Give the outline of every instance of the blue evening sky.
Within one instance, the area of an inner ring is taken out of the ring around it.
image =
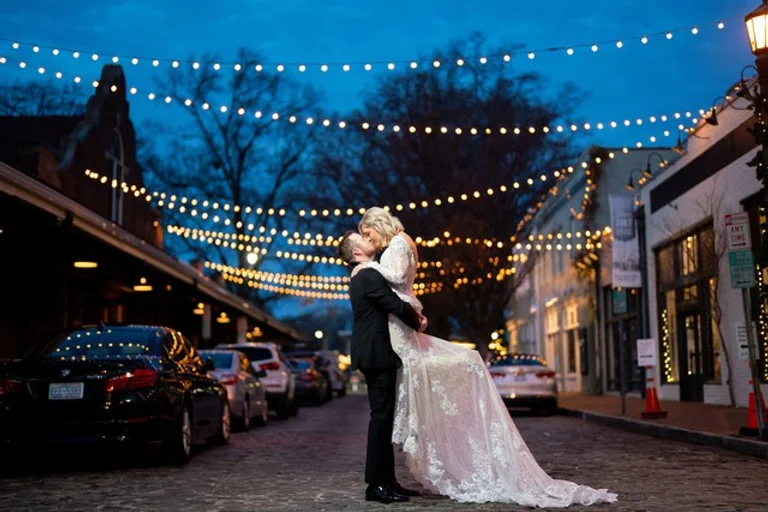
[[[752,62],[742,21],[744,15],[760,3],[756,0],[656,0],[642,1],[614,0],[525,2],[521,1],[380,0],[280,0],[162,1],[136,0],[95,2],[85,0],[0,2],[0,38],[81,50],[84,55],[77,61],[67,51],[54,58],[47,49],[35,55],[29,46],[13,51],[10,41],[0,41],[0,54],[29,62],[27,70],[7,65],[0,68],[0,79],[33,76],[40,65],[50,74],[59,69],[67,75],[80,74],[91,83],[109,56],[121,55],[130,85],[149,92],[155,71],[146,60],[134,68],[124,58],[133,56],[185,59],[192,54],[217,53],[225,60],[233,60],[238,47],[247,46],[262,51],[272,63],[402,61],[431,55],[432,50],[477,31],[484,33],[492,47],[502,43],[523,44],[532,49],[623,39],[669,29],[686,28],[669,41],[663,36],[652,37],[647,45],[628,40],[620,51],[612,41],[594,53],[588,48],[577,49],[575,55],[539,53],[533,62],[522,54],[511,61],[520,71],[537,71],[545,76],[553,91],[570,80],[586,93],[577,114],[581,120],[596,123],[706,108],[736,80],[742,67]],[[387,72],[382,65],[370,73],[357,66],[346,74],[337,67],[323,75],[315,66],[302,76],[325,93],[324,107],[342,111],[358,106],[363,92],[374,85],[374,74]],[[590,140],[610,146],[630,146],[639,140],[648,145],[650,135],[660,136],[659,143],[674,143],[674,134],[662,140],[663,126],[642,125],[596,133]],[[149,117],[183,121],[176,108],[149,101],[143,95],[133,100],[132,113],[137,125]],[[97,64],[88,59],[92,51],[103,55]],[[721,18],[727,23],[722,31],[715,26]],[[695,37],[690,31],[694,24],[701,30]]]

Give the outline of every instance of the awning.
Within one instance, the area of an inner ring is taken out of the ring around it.
[[[74,227],[113,247],[182,282],[196,287],[199,292],[222,305],[230,308],[253,320],[269,327],[297,341],[305,338],[300,332],[283,324],[200,273],[191,266],[179,261],[167,253],[109,221],[63,194],[0,161],[0,191],[61,219],[70,217]]]

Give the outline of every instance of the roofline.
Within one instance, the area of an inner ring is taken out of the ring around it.
[[[292,338],[301,340],[305,338],[300,332],[276,320],[256,307],[219,285],[190,266],[176,259],[167,253],[121,227],[113,223],[65,195],[0,161],[0,190],[27,203],[62,219],[73,214],[73,226],[119,250],[140,260],[162,272],[196,288],[209,297],[222,303],[257,321],[270,327]]]

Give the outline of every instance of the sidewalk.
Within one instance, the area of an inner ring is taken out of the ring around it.
[[[768,459],[768,443],[758,441],[753,438],[739,437],[739,429],[747,423],[748,412],[746,408],[734,408],[691,402],[661,401],[661,409],[668,412],[667,418],[651,420],[642,419],[641,414],[645,407],[645,400],[634,397],[626,397],[626,414],[622,416],[620,396],[616,395],[585,395],[568,393],[559,395],[560,407],[567,415],[606,425],[674,440],[716,447]]]

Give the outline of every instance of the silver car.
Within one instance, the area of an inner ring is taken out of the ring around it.
[[[555,377],[556,373],[548,367],[546,361],[538,355],[532,354],[510,354],[489,363],[489,371],[498,390],[505,404],[509,407],[525,407],[551,414],[558,410],[558,397]]]
[[[266,372],[262,370],[255,370],[246,356],[242,352],[231,350],[202,350],[199,355],[204,361],[211,360],[215,369],[209,373],[215,378],[226,388],[232,416],[238,423],[242,430],[248,430],[253,422],[261,427],[268,422],[268,410],[265,387],[260,380],[266,376]]]

